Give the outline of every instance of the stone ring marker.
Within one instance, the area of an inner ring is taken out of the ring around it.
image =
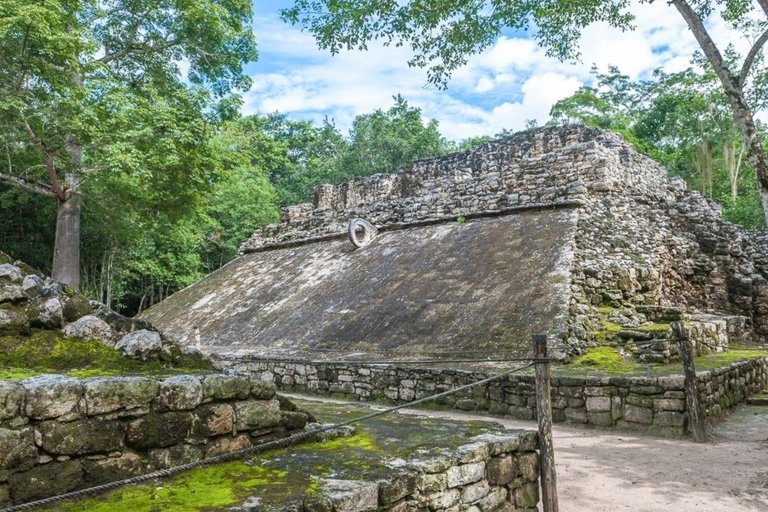
[[[358,248],[365,246],[373,240],[378,233],[378,229],[371,223],[361,218],[354,218],[349,221],[347,230],[349,238],[353,245]]]

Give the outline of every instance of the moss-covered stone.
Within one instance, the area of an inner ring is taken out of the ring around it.
[[[54,455],[82,455],[113,452],[122,448],[125,431],[123,424],[117,421],[90,418],[71,422],[48,421],[41,423],[36,427],[41,436],[40,443],[41,447],[48,453]]]
[[[75,294],[68,297],[63,301],[63,316],[67,322],[73,322],[84,316],[89,315],[93,312],[93,310],[88,299],[80,294]]]
[[[162,414],[154,413],[144,416],[131,422],[128,427],[126,441],[127,445],[140,449],[144,449],[170,446],[182,443],[189,434],[193,418],[191,414],[186,412],[168,412]]]
[[[82,486],[83,482],[83,470],[81,461],[70,460],[62,462],[54,462],[36,467],[28,471],[11,475],[9,479],[12,497],[16,503],[30,501],[53,495],[63,494]]]

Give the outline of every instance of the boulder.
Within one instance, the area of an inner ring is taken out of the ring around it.
[[[65,320],[69,322],[75,321],[87,315],[91,315],[93,310],[88,299],[82,295],[74,294],[74,295],[63,298],[63,312]]]
[[[101,341],[108,346],[113,346],[113,333],[111,328],[107,323],[95,316],[91,315],[86,315],[65,326],[62,333],[66,336],[80,338],[87,340],[97,340]]]
[[[61,327],[63,322],[63,308],[61,300],[56,297],[52,297],[37,303],[30,308],[29,316],[31,326],[53,329],[57,329]]]
[[[28,317],[23,311],[15,310],[0,309],[0,332],[6,331],[11,332],[26,332],[28,329]]]
[[[27,299],[28,297],[22,286],[18,285],[8,285],[0,284],[0,303],[4,303],[9,302],[14,303],[23,301]]]
[[[9,263],[0,264],[0,282],[5,281],[11,283],[19,283],[23,280],[24,276],[23,272],[16,266]]]
[[[41,296],[43,292],[43,288],[45,285],[43,279],[36,275],[28,275],[24,277],[21,286],[22,288],[29,297],[34,298]]]
[[[159,333],[143,329],[124,336],[116,343],[115,348],[130,357],[144,361],[152,359],[158,358],[162,350],[162,341]]]

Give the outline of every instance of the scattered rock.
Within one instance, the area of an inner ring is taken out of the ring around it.
[[[23,279],[24,275],[20,269],[16,266],[9,263],[0,264],[0,282],[5,281],[12,283],[20,283]]]
[[[113,347],[130,357],[144,361],[158,358],[162,351],[163,346],[160,333],[143,329],[123,336]]]
[[[112,329],[107,323],[95,316],[91,315],[86,315],[65,326],[62,333],[66,336],[80,338],[88,340],[97,340],[101,341],[108,346],[114,346]]]

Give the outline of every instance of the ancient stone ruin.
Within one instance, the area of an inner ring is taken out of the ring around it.
[[[768,236],[747,232],[721,219],[719,206],[697,193],[688,191],[681,179],[668,179],[664,168],[634,150],[620,135],[578,125],[522,132],[463,153],[419,161],[401,171],[315,188],[312,203],[285,208],[280,223],[262,228],[242,245],[238,259],[147,311],[145,317],[182,343],[199,345],[209,352],[253,351],[260,354],[385,353],[408,357],[430,353],[527,353],[532,333],[547,332],[561,358],[583,353],[588,347],[607,342],[632,352],[641,362],[668,362],[676,357],[667,322],[684,318],[698,351],[722,350],[730,344],[763,340],[768,330]]]

